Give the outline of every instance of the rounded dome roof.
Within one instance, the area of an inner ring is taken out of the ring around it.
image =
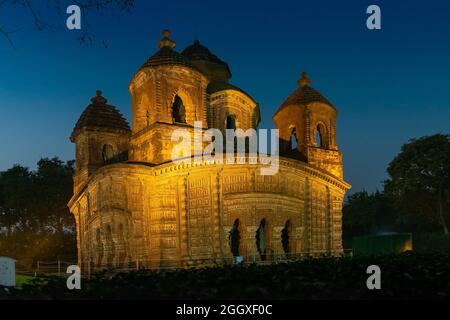
[[[260,123],[261,119],[259,104],[255,101],[251,95],[250,95],[245,91],[238,87],[227,82],[224,82],[218,81],[216,82],[212,82],[208,84],[207,89],[206,89],[208,94],[212,94],[225,90],[234,90],[242,93],[252,100],[256,105],[257,113],[256,118],[257,116],[256,121],[257,125]]]
[[[103,97],[101,91],[97,90],[96,96],[91,99],[91,104],[88,105],[81,115],[76,124],[71,135],[71,140],[73,141],[75,137],[82,128],[92,128],[118,131],[130,131],[130,128],[127,122],[121,113],[113,106],[107,104],[107,99]]]
[[[169,30],[163,30],[163,38],[159,41],[158,45],[159,51],[152,56],[142,65],[140,69],[147,67],[151,67],[163,65],[179,65],[188,67],[193,69],[197,69],[195,67],[188,58],[174,50],[176,43],[169,38],[170,34]]]
[[[195,40],[193,44],[187,47],[183,50],[181,54],[187,58],[202,71],[210,75],[210,76],[220,70],[221,72],[226,74],[226,78],[228,81],[231,77],[231,72],[228,64],[219,58],[208,49],[208,48],[201,44],[199,40]],[[209,67],[201,67],[201,63],[209,63]],[[216,78],[212,80],[217,80]]]
[[[244,94],[250,98],[250,99],[256,103],[257,103],[253,98],[252,96],[247,93],[247,92],[240,88],[227,82],[223,82],[217,81],[219,82],[210,82],[207,87],[207,90],[206,88],[208,94],[212,94],[223,90],[233,90],[238,91]]]
[[[146,61],[141,67],[141,69],[146,67],[150,67],[162,65],[180,65],[188,67],[195,69],[194,65],[185,57],[171,48],[167,47],[163,47]]]
[[[228,67],[227,63],[223,61],[214,54],[206,47],[201,44],[199,40],[195,40],[193,44],[187,47],[183,50],[181,54],[185,56],[191,60],[204,60],[213,62],[225,65]]]
[[[277,113],[286,106],[294,104],[302,104],[306,105],[315,102],[319,102],[324,103],[334,108],[333,104],[316,90],[310,87],[311,80],[307,76],[306,72],[302,72],[301,79],[297,81],[298,87],[283,103],[278,110]]]

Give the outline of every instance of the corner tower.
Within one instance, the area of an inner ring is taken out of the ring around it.
[[[91,99],[91,104],[88,105],[81,115],[76,124],[70,137],[71,142],[75,143],[76,147],[76,169],[74,177],[74,193],[76,194],[87,181],[90,176],[98,169],[104,165],[115,162],[127,160],[130,135],[130,129],[128,124],[116,107],[107,104],[107,99],[103,97],[101,91],[97,89],[96,96]]]
[[[303,72],[300,80],[297,81],[298,87],[283,103],[273,117],[277,129],[279,129],[280,143],[280,154],[289,157],[299,158],[309,164],[319,168],[339,178],[343,179],[343,172],[342,155],[338,148],[336,140],[336,126],[337,110],[331,103],[317,91],[310,86],[311,82],[306,73]]]

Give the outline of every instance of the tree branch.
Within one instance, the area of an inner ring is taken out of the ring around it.
[[[134,6],[136,0],[88,0],[84,1],[78,0],[63,1],[59,0],[49,0],[46,5],[60,16],[65,13],[65,8],[71,4],[78,5],[81,9],[84,28],[83,34],[79,37],[79,41],[87,45],[91,45],[93,42],[93,36],[87,17],[87,12],[91,10],[99,11],[124,11],[129,12]],[[7,4],[21,6],[27,10],[31,15],[33,24],[39,32],[48,29],[56,30],[65,28],[53,26],[44,18],[43,18],[33,1],[29,0],[0,0],[0,7],[1,7]],[[14,47],[11,35],[4,27],[0,27],[0,32],[7,40],[10,44]],[[102,44],[107,47],[106,43],[103,39]]]

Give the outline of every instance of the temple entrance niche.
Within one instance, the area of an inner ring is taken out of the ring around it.
[[[266,219],[262,219],[258,228],[256,232],[256,244],[257,250],[260,256],[261,261],[264,261],[268,260],[268,241],[269,239],[267,222]]]
[[[232,227],[229,233],[229,243],[231,251],[234,257],[240,256],[240,241],[241,237],[240,226],[239,228],[240,222],[237,218],[234,222]]]
[[[290,220],[287,220],[283,229],[282,230],[281,235],[281,239],[283,250],[286,256],[286,258],[290,258],[292,253],[292,224]]]

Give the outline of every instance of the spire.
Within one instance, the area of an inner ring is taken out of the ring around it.
[[[312,82],[309,78],[306,72],[303,71],[301,74],[301,78],[297,81],[297,85],[298,84],[300,88],[308,87],[311,83]]]
[[[100,90],[96,90],[96,96],[92,98],[91,99],[92,104],[95,105],[105,105],[107,103],[107,99],[102,96],[102,91]]]
[[[170,34],[170,32],[168,29],[164,29],[162,33],[163,37],[159,42],[158,44],[158,48],[162,49],[160,48],[168,47],[172,49],[175,48],[176,44],[177,43],[169,38]]]

